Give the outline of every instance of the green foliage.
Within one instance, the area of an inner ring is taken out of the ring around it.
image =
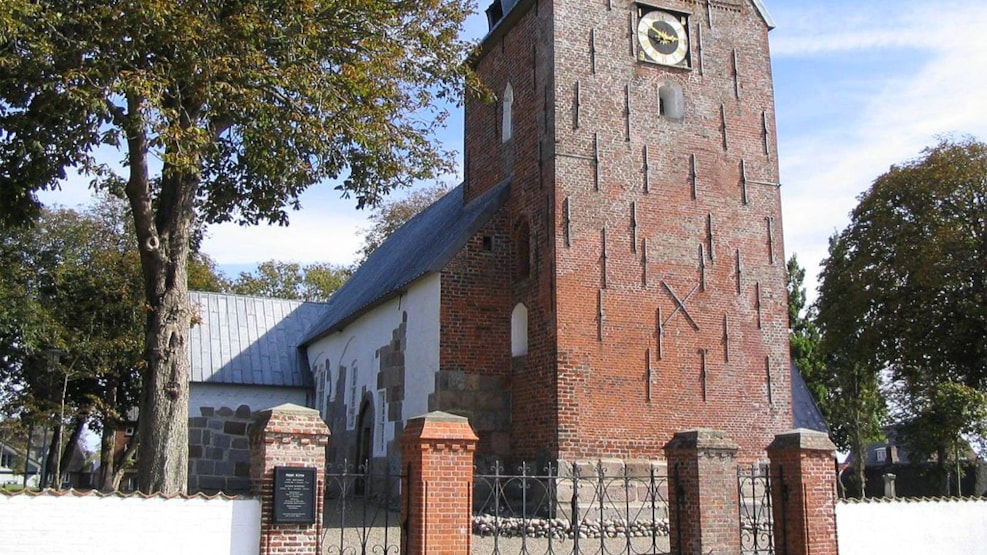
[[[136,404],[140,383],[138,373],[143,345],[144,310],[138,257],[120,203],[105,199],[89,211],[58,210],[42,211],[36,226],[9,231],[3,235],[0,251],[9,263],[0,268],[0,296],[10,299],[17,310],[0,315],[9,340],[5,344],[0,379],[7,387],[8,396],[2,400],[5,417],[18,419],[23,425],[50,426],[59,422],[64,394],[64,424],[88,420],[97,429],[119,418],[121,414]],[[58,357],[51,356],[49,349],[58,349]]]
[[[819,346],[821,336],[815,320],[816,316],[815,306],[807,306],[806,290],[803,286],[806,271],[799,263],[794,253],[787,262],[787,284],[789,307],[790,352],[792,361],[800,372],[816,402],[825,417],[831,412],[827,406],[826,383],[827,377]]]
[[[94,187],[124,194],[129,202],[140,258],[147,318],[139,480],[141,490],[174,494],[186,490],[187,448],[186,434],[188,357],[185,344],[189,323],[187,262],[198,222],[287,223],[287,209],[298,208],[300,193],[316,183],[338,179],[342,196],[354,196],[358,207],[377,205],[388,191],[437,176],[452,167],[452,157],[440,147],[436,135],[448,112],[435,107],[435,99],[458,101],[463,89],[480,90],[464,59],[469,46],[458,38],[462,23],[472,7],[468,0],[423,0],[415,2],[380,0],[295,0],[278,3],[256,0],[126,1],[0,0],[0,203],[0,225],[26,221],[38,215],[37,190],[56,188],[70,171],[92,176]],[[120,160],[106,162],[105,149],[120,151]]]
[[[830,238],[829,255],[823,262],[819,292],[817,321],[822,337],[820,348],[827,374],[824,381],[826,392],[825,415],[830,425],[833,439],[839,449],[850,452],[854,465],[855,486],[859,489],[857,495],[862,496],[865,488],[864,468],[866,445],[882,438],[882,423],[886,412],[885,401],[881,388],[880,371],[882,366],[873,356],[873,343],[879,336],[879,331],[869,325],[865,313],[869,306],[864,299],[867,289],[859,278],[856,262],[848,248],[848,242],[842,235]]]
[[[448,114],[435,106],[436,99],[458,100],[465,83],[477,87],[463,60],[469,47],[457,37],[472,4],[459,0],[432,0],[399,3],[377,0],[295,1],[275,4],[255,0],[174,2],[139,0],[135,2],[5,0],[0,58],[0,192],[0,214],[10,219],[36,211],[35,190],[54,188],[69,168],[107,175],[113,173],[94,153],[98,145],[127,146],[129,164],[159,158],[165,166],[160,188],[171,188],[169,172],[197,177],[193,193],[204,221],[286,222],[285,207],[296,207],[299,194],[308,186],[327,179],[343,179],[337,188],[345,195],[354,195],[359,206],[378,204],[387,192],[451,169],[451,157],[440,149],[434,135]]]
[[[364,230],[364,243],[359,252],[359,259],[358,264],[362,264],[391,234],[415,216],[447,193],[448,187],[438,184],[415,190],[404,198],[387,201],[373,210],[370,217],[371,228]]]
[[[229,289],[230,285],[219,271],[215,262],[207,254],[200,252],[192,252],[189,257],[188,276],[188,286],[190,290],[210,292],[221,292]]]
[[[259,264],[255,273],[242,272],[230,287],[231,291],[238,294],[322,302],[326,301],[349,277],[351,273],[349,269],[329,264],[314,264],[303,266],[297,263],[280,262],[272,260]]]
[[[983,437],[987,431],[987,393],[949,380],[931,385],[920,394],[908,399],[908,413],[910,417],[900,428],[901,437],[908,443],[915,458],[926,460],[935,456],[953,464],[970,450],[966,437]]]
[[[61,402],[62,385],[66,386],[66,420],[86,419],[94,430],[115,426],[136,403],[140,392],[145,314],[140,264],[124,203],[106,196],[85,212],[63,209],[43,210],[34,226],[6,230],[0,239],[0,315],[0,381],[5,384],[0,402],[4,417],[26,424],[45,425],[57,418]],[[217,281],[214,274],[207,278],[212,262],[202,254],[190,266],[200,269],[204,281]],[[46,353],[49,348],[61,351],[56,364]]]
[[[850,445],[873,438],[883,417],[882,380],[894,396],[895,420],[909,430],[910,447],[924,453],[947,453],[967,434],[975,432],[973,424],[983,407],[981,393],[987,390],[987,243],[987,145],[969,139],[957,142],[943,141],[924,152],[921,158],[894,167],[876,180],[852,213],[850,226],[831,241],[829,258],[825,261],[819,303],[819,320],[827,366],[844,387],[834,394],[843,396],[846,425],[839,432]]]

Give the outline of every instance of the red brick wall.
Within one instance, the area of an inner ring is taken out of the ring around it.
[[[485,227],[478,232],[444,269],[441,279],[440,320],[440,378],[429,404],[429,410],[441,410],[469,417],[480,439],[479,450],[485,454],[510,455],[509,394],[511,379],[511,337],[510,318],[512,307],[510,291],[513,251],[506,210],[501,210]],[[456,373],[455,379],[444,377]]]
[[[835,509],[836,497],[836,475],[834,467],[835,447],[825,434],[807,430],[798,430],[778,435],[768,449],[772,472],[772,506],[774,513],[774,532],[777,551],[793,555],[838,555],[838,548]]]
[[[470,553],[472,535],[470,531],[472,499],[473,455],[477,439],[464,418],[442,413],[430,413],[425,416],[409,420],[401,437],[402,464],[408,474],[403,487],[407,499],[401,506],[401,522],[407,522],[408,537],[402,543],[402,555],[461,555]]]
[[[261,536],[261,553],[273,555],[295,555],[317,553],[321,538],[321,517],[323,506],[325,451],[329,440],[330,432],[316,410],[292,405],[284,405],[257,413],[250,437],[251,445],[251,478],[253,491],[262,497]],[[317,485],[315,495],[316,505],[315,510],[316,520],[315,524],[274,524],[272,518],[274,487],[274,468],[279,466],[290,467],[308,467],[316,469]]]
[[[675,553],[739,553],[741,549],[738,528],[738,494],[736,456],[738,445],[720,431],[708,430],[693,430],[679,433],[665,446],[670,474],[669,483],[669,523],[680,528],[670,530],[670,552]]]
[[[514,454],[525,459],[541,454],[564,458],[654,458],[676,430],[703,427],[723,429],[741,445],[741,461],[757,459],[774,434],[791,426],[787,315],[780,202],[778,183],[773,100],[766,26],[749,1],[724,1],[711,8],[712,23],[707,16],[706,4],[681,0],[662,2],[666,8],[691,13],[692,70],[637,63],[628,30],[636,17],[633,3],[565,0],[521,1],[507,20],[489,36],[476,66],[483,81],[499,95],[510,81],[514,92],[514,134],[506,143],[500,138],[502,104],[467,103],[466,148],[469,195],[477,195],[510,175],[513,181],[506,224],[527,220],[531,230],[532,272],[526,280],[512,275],[512,303],[524,302],[529,310],[530,349],[522,371],[511,380]],[[658,86],[670,82],[683,87],[686,118],[675,122],[658,116]],[[672,294],[683,300],[695,288],[683,314]],[[476,337],[457,340],[459,346],[483,343]],[[658,338],[658,313],[667,324]],[[648,171],[644,170],[644,149],[648,150]]]
[[[486,84],[499,98],[493,103],[468,102],[466,108],[466,129],[467,180],[470,195],[478,195],[510,175],[512,182],[505,220],[512,242],[511,263],[507,266],[510,308],[500,319],[509,326],[511,308],[522,302],[528,310],[528,354],[513,361],[511,381],[511,452],[518,459],[530,459],[540,454],[557,452],[558,411],[567,409],[559,399],[556,381],[555,276],[557,246],[555,240],[556,195],[552,185],[551,129],[555,118],[551,2],[522,2],[515,9],[515,14],[485,43],[486,53],[479,59],[477,69]],[[514,93],[512,139],[502,142],[502,95],[509,81]],[[525,224],[528,228],[528,274],[520,274],[517,258],[524,250],[514,244]],[[484,447],[481,433],[481,452]]]
[[[511,245],[510,237],[506,230],[507,215],[503,211],[467,242],[467,245],[446,265],[441,277],[440,322],[440,367],[444,370],[457,370],[493,375],[508,376],[510,369],[510,316],[512,307],[510,297]],[[484,250],[483,237],[490,237],[491,250]]]

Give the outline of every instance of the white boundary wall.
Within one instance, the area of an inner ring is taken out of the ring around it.
[[[0,523],[2,551],[5,555],[37,554],[66,555],[131,555],[137,553],[144,555],[206,554],[219,555],[255,555],[259,554],[261,502],[257,499],[194,496],[174,498],[87,494],[68,492],[61,495],[47,494],[0,495]]]
[[[885,553],[899,555],[958,554],[984,553],[987,549],[987,498],[973,499],[913,499],[854,501],[838,503],[836,509],[839,555],[873,555]]]

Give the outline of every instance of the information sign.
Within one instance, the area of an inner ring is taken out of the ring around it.
[[[273,522],[277,524],[311,524],[315,522],[316,490],[316,468],[275,467],[274,499]]]

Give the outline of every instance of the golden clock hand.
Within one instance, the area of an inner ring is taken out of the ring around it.
[[[650,27],[654,33],[659,42],[663,44],[675,42],[676,38],[659,29],[653,24]]]

